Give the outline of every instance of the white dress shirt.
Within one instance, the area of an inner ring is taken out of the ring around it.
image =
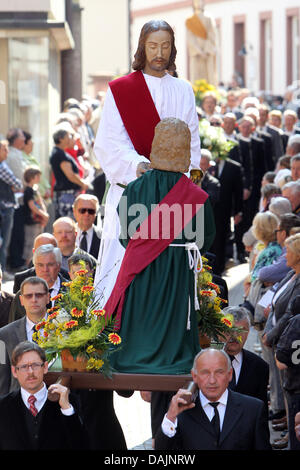
[[[92,225],[86,232],[87,248],[87,252],[89,253],[90,251],[94,230]],[[80,248],[80,245],[82,238],[83,231],[78,227],[77,228],[77,235],[75,243],[76,247]]]
[[[227,404],[228,396],[228,390],[226,389],[222,396],[217,400],[219,403],[217,407],[219,413],[220,421],[220,430],[222,430],[224,419]],[[176,434],[177,426],[177,417],[174,423],[168,419],[165,414],[162,424],[162,430],[164,434],[171,438]],[[204,396],[201,390],[199,392],[199,397],[201,405],[210,422],[213,419],[215,412],[213,407],[208,403],[212,402]]]
[[[46,386],[45,383],[44,383],[42,388],[37,392],[34,395],[36,399],[34,405],[38,412],[41,410],[47,400],[48,396],[48,391]],[[27,391],[21,387],[21,396],[24,403],[29,410],[30,404],[28,403],[28,399],[32,394]],[[70,405],[70,408],[66,409],[61,409],[62,414],[66,416],[70,416],[74,414],[75,413],[74,409],[72,405]]]
[[[233,367],[235,372],[236,382],[237,384],[240,375],[241,369],[242,364],[243,356],[242,352],[241,352],[236,355],[234,355],[234,359],[232,361],[232,367]]]

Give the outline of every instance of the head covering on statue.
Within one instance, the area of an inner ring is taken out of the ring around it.
[[[175,118],[167,118],[162,120],[156,125],[154,138],[152,143],[152,147],[150,157],[151,162],[150,167],[154,169],[176,172],[186,173],[189,169],[191,160],[190,151],[191,136],[189,128],[187,124],[179,119]]]

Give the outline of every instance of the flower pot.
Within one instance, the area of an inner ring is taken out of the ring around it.
[[[86,371],[86,367],[87,365],[88,359],[81,354],[77,355],[76,359],[74,359],[69,349],[63,349],[61,352],[61,358],[62,366],[63,370],[68,371],[77,371],[81,372]]]
[[[211,338],[210,338],[204,334],[203,335],[200,331],[199,333],[199,342],[201,349],[209,348],[211,344]]]

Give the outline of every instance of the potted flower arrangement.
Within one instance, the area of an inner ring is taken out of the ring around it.
[[[197,292],[198,296],[199,308],[197,311],[199,335],[199,339],[201,347],[206,347],[210,345],[211,340],[217,343],[222,343],[222,340],[226,341],[226,336],[230,335],[234,332],[237,333],[241,331],[240,328],[234,327],[234,317],[230,314],[225,315],[222,310],[226,305],[227,301],[221,298],[219,286],[212,282],[212,278],[211,269],[206,258],[202,257],[202,269],[198,275]]]
[[[201,143],[201,148],[208,149],[211,153],[213,158],[216,159],[216,158],[223,159],[227,158],[230,151],[237,144],[232,141],[227,141],[222,127],[212,126],[210,124],[206,119],[202,119],[199,123],[199,132]]]
[[[74,280],[64,283],[65,291],[52,299],[56,301],[55,306],[48,310],[48,316],[37,325],[33,338],[41,347],[45,349],[48,361],[61,357],[63,370],[95,371],[100,372],[109,377],[112,372],[109,360],[109,356],[118,348],[121,342],[120,336],[114,332],[114,322],[111,318],[107,318],[103,309],[99,308],[95,295],[92,279],[85,268],[78,271]]]

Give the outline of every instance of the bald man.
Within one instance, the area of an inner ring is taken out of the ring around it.
[[[228,389],[228,385],[232,377],[232,371],[231,360],[225,351],[209,348],[203,350],[196,355],[191,373],[194,382],[198,388],[194,402],[190,402],[185,398],[192,393],[181,389],[174,395],[155,440],[155,450],[165,450],[181,449],[188,450],[271,450],[267,418],[264,409],[264,404],[261,400],[234,392]]]
[[[36,275],[35,269],[31,262],[31,267],[23,271],[16,273],[14,279],[13,293],[17,293],[20,289],[21,284],[26,278],[31,277]],[[50,244],[57,248],[57,241],[55,237],[50,233],[44,232],[36,237],[33,244],[33,254],[36,249],[43,245]],[[60,273],[65,279],[70,280],[69,275],[67,270],[61,267],[60,269]]]

